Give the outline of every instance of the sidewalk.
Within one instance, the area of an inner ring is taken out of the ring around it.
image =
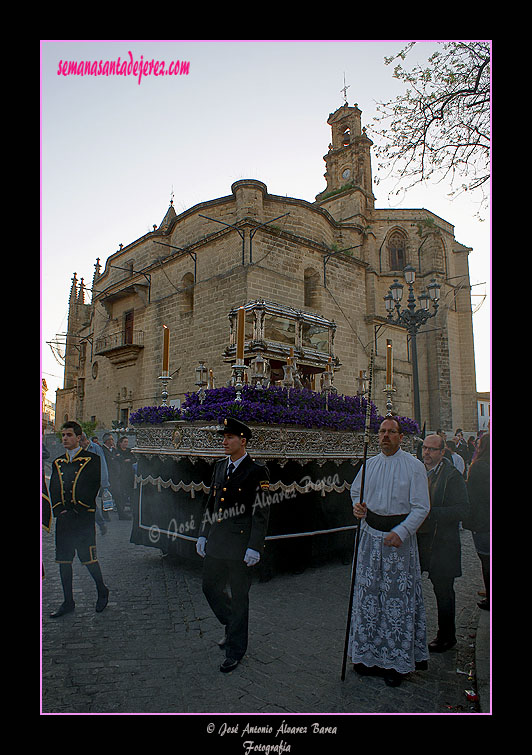
[[[490,612],[481,610],[480,613],[475,646],[475,657],[477,692],[479,697],[480,709],[481,713],[491,713],[491,707],[490,685],[491,681],[490,652]]]
[[[469,532],[462,532],[463,578],[456,580],[458,645],[453,650],[430,657],[428,670],[411,674],[399,688],[388,688],[380,678],[357,676],[348,664],[345,682],[340,680],[350,579],[350,566],[335,562],[306,570],[301,574],[282,574],[265,583],[254,582],[250,595],[250,641],[248,653],[234,673],[220,674],[219,665],[224,656],[217,645],[221,630],[201,591],[201,561],[187,563],[163,557],[158,550],[129,543],[131,522],[118,520],[113,513],[106,536],[97,535],[98,551],[104,577],[110,589],[110,602],[104,613],[95,614],[96,589],[85,567],[74,561],[75,612],[55,621],[48,616],[63,601],[58,569],[54,561],[54,534],[43,533],[43,562],[45,573],[42,589],[42,713],[106,713],[292,714],[489,713],[489,613],[477,608],[477,592],[482,586],[480,567]],[[435,601],[430,581],[423,577],[429,640],[436,636]],[[475,666],[480,704],[467,700],[466,692],[475,687]]]

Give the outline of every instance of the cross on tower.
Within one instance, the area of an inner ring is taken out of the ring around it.
[[[343,92],[345,105],[346,103],[347,105],[347,99],[346,92],[347,94],[347,89],[350,88],[350,85],[346,85],[345,78],[345,71],[343,76],[344,80],[344,87],[339,91]]]

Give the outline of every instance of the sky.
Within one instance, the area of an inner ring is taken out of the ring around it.
[[[348,104],[362,109],[362,125],[370,128],[377,113],[377,103],[390,100],[402,92],[405,85],[393,78],[393,66],[383,62],[403,48],[406,40],[294,40],[179,40],[57,41],[41,41],[41,371],[49,389],[47,398],[55,403],[55,389],[63,387],[63,370],[48,344],[66,332],[68,300],[73,274],[90,288],[97,257],[103,267],[108,256],[160,225],[172,197],[177,214],[199,203],[231,194],[231,183],[247,177],[265,182],[269,193],[312,201],[326,187],[324,157],[332,135],[326,118],[344,103],[344,76]],[[451,200],[449,183],[440,182],[417,187],[388,198],[394,184],[384,179],[374,187],[377,208],[426,208],[455,226],[455,239],[473,250],[469,257],[478,391],[490,391],[491,256],[489,207],[478,220],[479,196],[463,194]],[[113,61],[127,62],[164,61],[167,68],[178,60],[189,64],[187,73],[163,76],[148,75],[94,76],[62,76],[62,61]],[[409,69],[440,47],[436,41],[418,41],[404,64]],[[373,176],[383,178],[373,154]]]

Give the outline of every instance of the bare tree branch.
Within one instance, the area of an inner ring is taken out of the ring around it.
[[[455,181],[462,180],[461,191],[472,191],[481,188],[490,179],[490,42],[459,42],[441,43],[441,49],[432,54],[424,67],[417,63],[410,71],[405,70],[402,64],[416,43],[411,41],[397,55],[384,59],[387,65],[399,60],[394,69],[394,77],[406,84],[405,92],[389,102],[378,104],[378,114],[370,131],[383,140],[376,147],[379,168],[388,170],[397,180],[397,186],[407,188],[428,179],[439,180],[450,177],[452,189]],[[481,204],[485,206],[487,199],[485,194]]]

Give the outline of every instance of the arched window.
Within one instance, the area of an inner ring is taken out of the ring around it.
[[[394,231],[389,237],[387,246],[390,270],[402,271],[406,264],[406,240],[404,235],[398,231]]]
[[[319,309],[319,274],[313,268],[307,268],[304,272],[304,308]]]
[[[434,269],[443,274],[447,273],[446,272],[446,261],[445,246],[443,240],[439,239],[436,245],[434,256]]]
[[[182,279],[182,286],[183,290],[182,299],[182,312],[193,312],[194,308],[194,277],[192,273],[186,273]]]

